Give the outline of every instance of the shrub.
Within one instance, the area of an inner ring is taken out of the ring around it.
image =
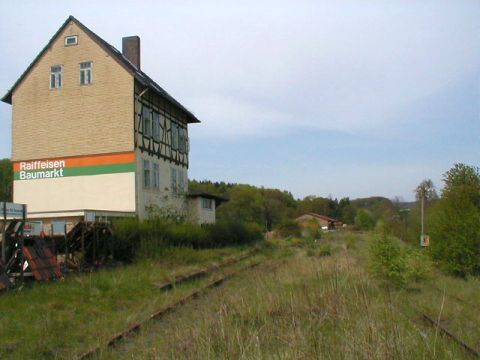
[[[448,196],[441,199],[438,203],[431,211],[430,223],[431,235],[431,253],[433,258],[437,263],[441,269],[456,276],[465,277],[470,274],[475,275],[480,274],[480,226],[478,220],[480,217],[480,211],[468,198],[469,194],[455,193],[451,192]]]
[[[429,226],[431,230],[431,254],[436,262],[445,271],[463,277],[470,275],[480,275],[480,225],[479,221],[480,215],[480,170],[476,167],[456,163],[453,168],[446,172],[443,176],[445,186],[442,192],[442,197],[431,211]]]
[[[333,254],[333,249],[331,245],[329,244],[323,244],[319,246],[318,250],[317,255],[321,257],[325,256],[329,256]]]
[[[213,225],[202,226],[195,224],[178,222],[175,218],[154,218],[141,222],[136,219],[123,219],[114,223],[115,240],[114,245],[114,260],[129,261],[136,257],[154,257],[162,255],[166,247],[210,248],[216,247],[251,244],[263,239],[263,232],[262,227],[255,223],[244,223],[237,221],[221,221]]]
[[[357,211],[357,215],[355,217],[355,227],[360,230],[371,230],[375,226],[375,222],[371,214],[371,213],[366,210],[362,209],[361,209]]]
[[[411,281],[418,282],[427,279],[432,275],[433,269],[432,263],[424,250],[403,245],[398,239],[388,236],[384,235],[375,237],[371,242],[369,248],[369,269],[374,276],[388,284],[399,288],[407,286]]]
[[[309,256],[323,257],[330,256],[334,253],[335,249],[329,244],[321,244],[318,246],[312,246],[308,247],[306,251],[306,255]]]
[[[244,223],[237,221],[220,221],[214,225],[207,227],[208,231],[208,236],[209,242],[211,247],[234,245],[241,245],[250,244],[263,239],[263,230],[260,225],[253,223]]]
[[[303,230],[301,231],[303,236],[310,237],[314,239],[320,239],[322,235],[322,231],[319,222],[314,219],[310,219],[304,223]]]
[[[369,248],[369,269],[374,276],[383,281],[388,285],[392,285],[396,287],[404,287],[407,282],[407,264],[400,244],[397,240],[385,235],[379,236],[377,235],[371,242]]]
[[[114,240],[112,244],[112,256],[115,261],[122,261],[129,262],[133,260],[138,249],[141,235],[140,234],[139,223],[137,219],[133,218],[126,218],[115,221],[113,224],[114,234]]]
[[[292,236],[297,237],[301,236],[301,229],[299,223],[294,220],[289,219],[284,221],[280,224],[278,229],[280,236],[285,237]]]
[[[405,251],[406,258],[407,272],[407,279],[415,282],[419,282],[427,279],[431,277],[433,271],[433,267],[430,259],[422,249],[407,247]]]
[[[348,249],[356,249],[357,245],[357,236],[349,232],[345,236],[345,241],[347,250]]]

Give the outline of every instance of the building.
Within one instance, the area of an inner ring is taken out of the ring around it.
[[[302,227],[309,222],[316,221],[319,225],[321,229],[326,230],[331,230],[340,228],[343,226],[342,222],[336,219],[314,213],[308,213],[300,216],[295,219]]]
[[[161,211],[185,216],[197,222],[210,222],[215,220],[215,198],[198,195],[188,198],[189,139],[187,126],[201,121],[140,69],[140,38],[136,36],[122,38],[122,53],[110,45],[76,19],[70,16],[1,100],[12,105],[12,158],[14,169],[14,202],[27,204],[29,219],[47,219],[91,220],[110,217],[137,216],[142,219],[148,217],[150,211]],[[193,202],[206,205],[192,215],[187,213]]]

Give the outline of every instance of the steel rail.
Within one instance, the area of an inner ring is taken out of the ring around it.
[[[80,360],[89,359],[103,348],[114,347],[119,342],[128,336],[133,334],[139,332],[142,327],[143,326],[151,321],[159,318],[173,311],[178,307],[184,304],[190,300],[201,295],[210,289],[218,286],[231,277],[240,273],[241,272],[259,265],[261,262],[255,262],[244,267],[243,268],[222,276],[211,281],[202,287],[195,290],[189,293],[178,300],[163,307],[149,316],[147,318],[140,322],[130,326],[125,330],[111,337],[103,346],[101,345],[79,355],[76,359]]]
[[[443,334],[447,336],[453,340],[465,349],[470,354],[476,357],[476,358],[480,358],[480,352],[467,344],[462,340],[455,335],[444,326],[442,325],[436,320],[432,318],[426,314],[422,312],[421,312],[423,320],[428,324],[432,326],[433,327],[438,328]]]
[[[234,264],[251,257],[256,254],[257,251],[251,251],[236,257],[225,260],[219,264],[214,264],[184,273],[176,276],[171,280],[159,283],[153,283],[154,286],[161,290],[168,290],[174,288],[178,284],[191,280],[203,277],[226,266]]]

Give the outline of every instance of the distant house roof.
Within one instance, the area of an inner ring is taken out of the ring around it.
[[[302,216],[297,217],[296,221],[297,219],[298,221],[301,217],[308,216],[309,216],[320,219],[330,222],[340,222],[339,220],[326,216],[317,214],[315,213],[307,213],[305,214],[300,215]]]
[[[129,72],[133,75],[136,80],[170,102],[178,107],[186,113],[188,123],[199,123],[200,121],[196,116],[176,100],[161,87],[145,73],[129,61],[121,52],[101,38],[75,18],[70,15],[67,19],[57,31],[24,72],[17,80],[12,87],[1,99],[4,102],[11,104],[13,92],[37,62],[43,55],[60,34],[67,25],[72,21],[78,26],[87,34],[113,58]]]

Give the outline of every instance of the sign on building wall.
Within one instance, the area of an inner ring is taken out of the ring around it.
[[[7,202],[0,202],[0,214],[2,219],[4,218],[13,219],[17,218],[19,219],[23,218],[24,214],[23,212],[24,208],[24,204],[19,204]],[[26,211],[26,205],[25,207],[25,213]]]
[[[74,157],[39,160],[20,161],[14,163],[14,181],[59,178],[77,176],[83,176],[109,174],[131,172],[135,172],[135,154],[133,152],[125,153]]]
[[[13,164],[14,176],[14,202],[28,204],[29,217],[38,217],[43,213],[77,212],[81,216],[80,212],[89,209],[109,211],[134,212],[136,208],[135,198],[136,174],[137,165],[135,151],[111,154],[103,154],[38,160],[18,161]]]

